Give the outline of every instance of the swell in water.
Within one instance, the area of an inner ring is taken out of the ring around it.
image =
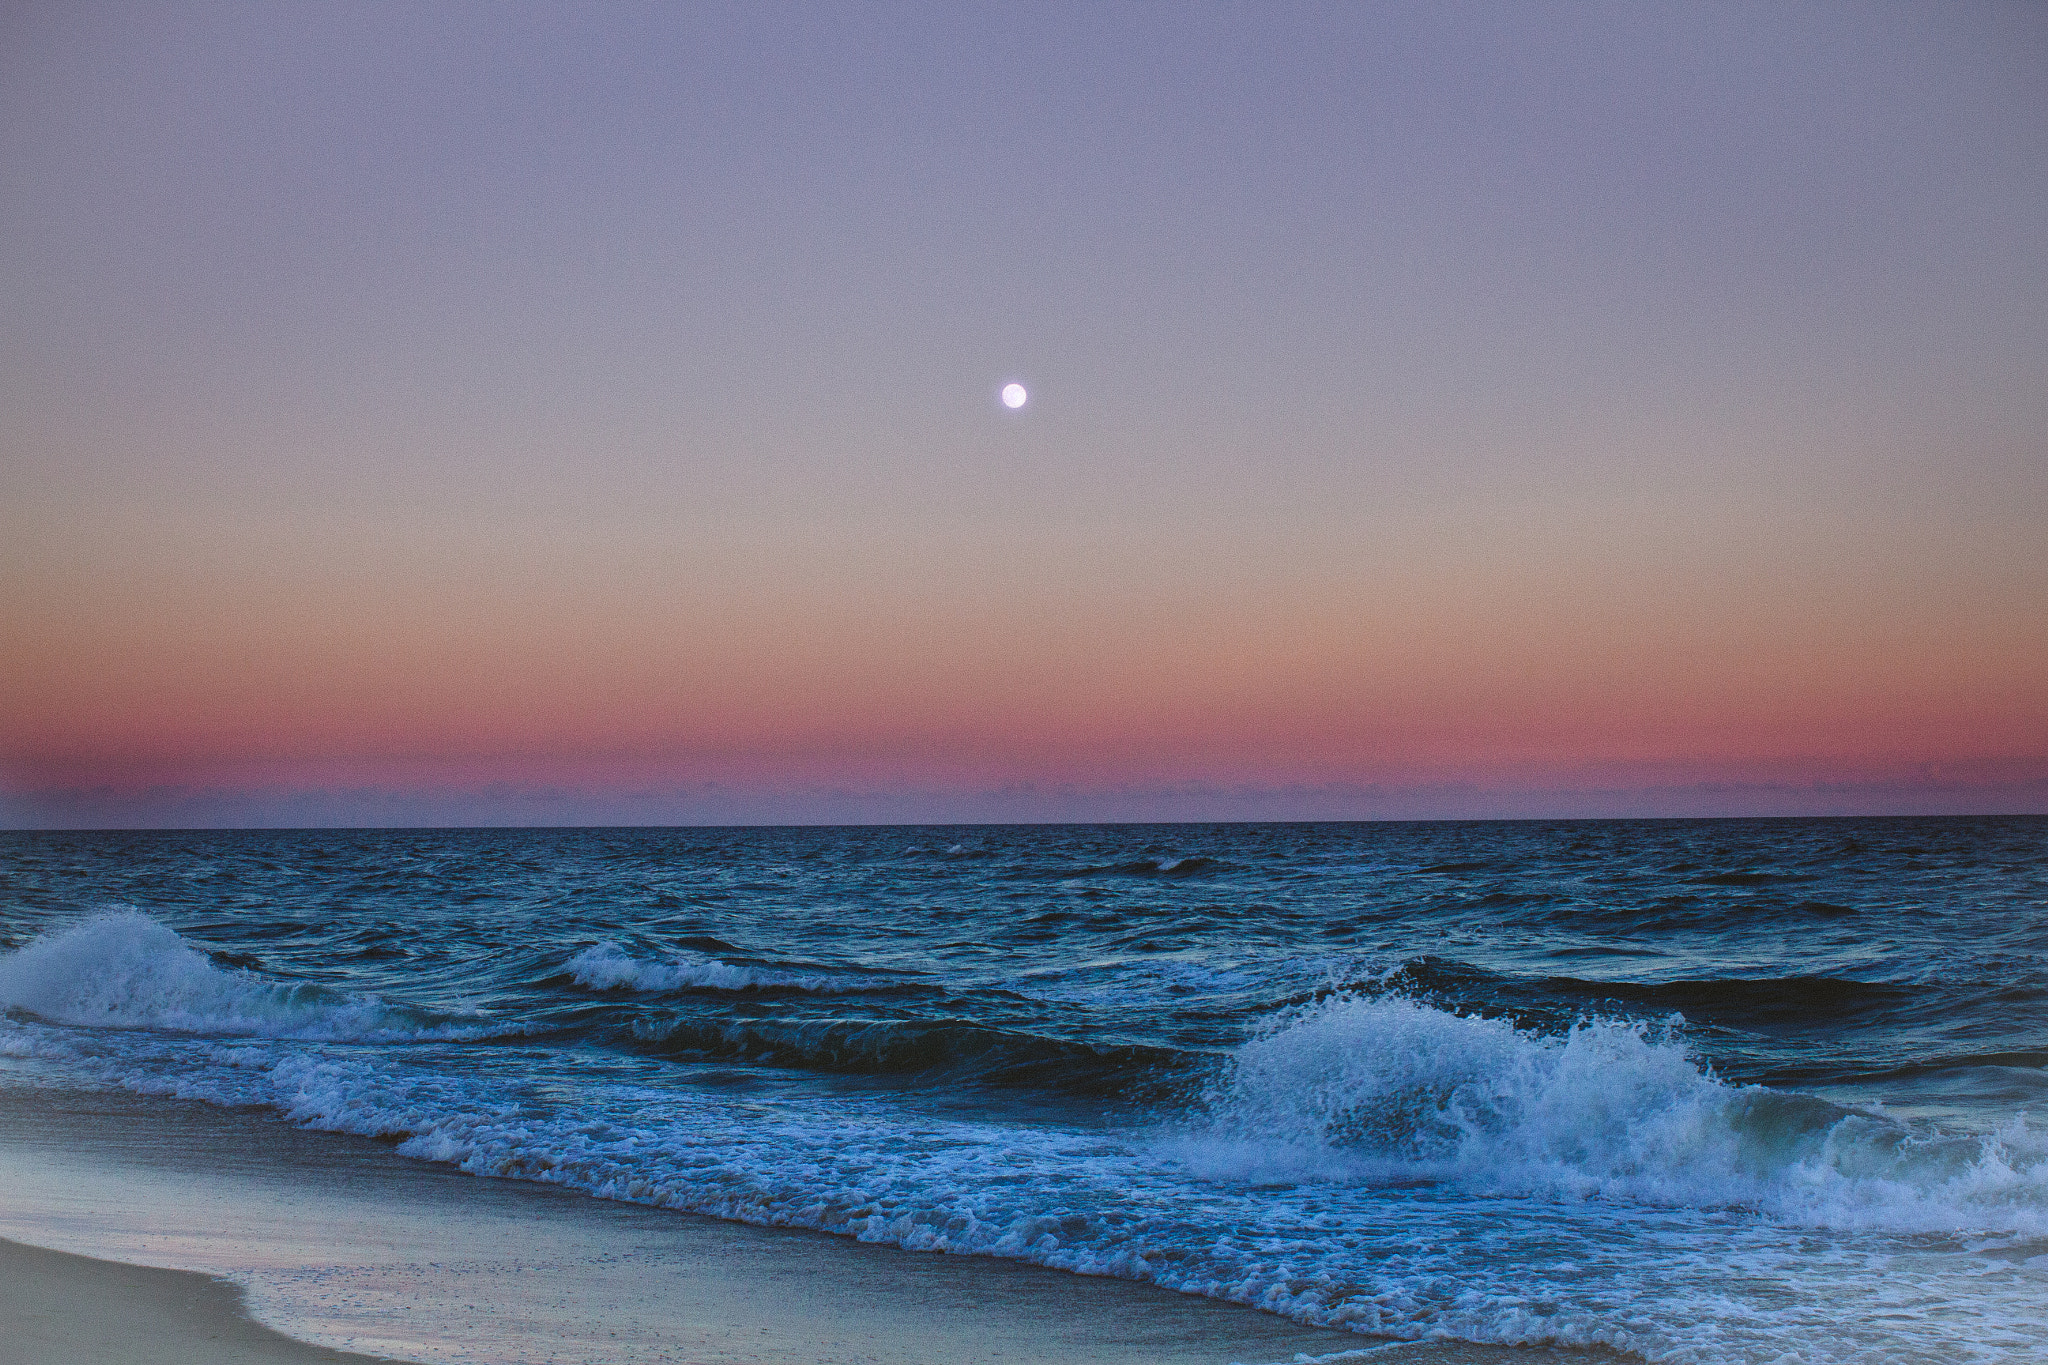
[[[1658,933],[1587,933],[1611,907],[1585,905],[1575,946],[1559,942],[1576,891],[1538,858],[1522,886],[1500,887],[1497,868],[1532,866],[1526,846],[1458,860],[1409,850],[1406,914],[1427,930],[1401,940],[1402,906],[1360,905],[1359,888],[1400,878],[1333,869],[1327,845],[1273,832],[1265,872],[1243,846],[1218,850],[1202,875],[1159,879],[1116,869],[1191,856],[1064,846],[1043,831],[981,836],[984,855],[906,853],[901,835],[849,832],[802,877],[789,847],[757,835],[776,859],[658,890],[640,880],[582,916],[452,915],[368,969],[360,952],[398,918],[224,914],[203,882],[182,906],[25,917],[0,966],[0,1048],[19,1077],[271,1108],[306,1126],[385,1137],[402,1155],[716,1216],[1140,1279],[1382,1336],[1607,1345],[1667,1361],[2026,1360],[2048,1326],[2048,1137],[2024,1115],[2042,1060],[2022,1046],[2041,979],[2013,942],[1992,941],[1961,970],[1950,955],[1878,969],[1854,937],[1765,960],[1784,923],[1778,886],[1857,905],[1830,925],[1905,922],[1846,876],[1711,881],[1714,896],[1761,899],[1744,931],[1737,903],[1707,907],[1719,951]],[[892,902],[931,907],[949,869],[974,868],[943,913],[851,903],[848,844]],[[1474,930],[1549,923],[1523,958]],[[1650,873],[1649,906],[1702,879],[1694,868]],[[1999,1008],[1940,1025],[1999,971]],[[1875,1310],[1904,1294],[1939,1310],[1904,1317]],[[1893,1092],[1857,1093],[1857,1077],[1908,1075]],[[666,846],[631,866],[638,878],[679,861]],[[1002,900],[1020,882],[1049,887],[1021,905]],[[1802,1066],[1812,1084],[1766,1083]],[[304,870],[269,884],[305,891]]]
[[[144,1030],[174,1034],[313,1040],[392,1041],[483,1036],[484,1029],[364,995],[307,984],[286,984],[245,969],[215,965],[212,956],[144,914],[131,910],[94,915],[39,937],[0,958],[0,1007],[31,1020],[93,1029]]]

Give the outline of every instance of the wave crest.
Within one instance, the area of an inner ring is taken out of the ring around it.
[[[1204,1122],[1181,1151],[1194,1169],[1213,1177],[1456,1181],[1476,1188],[1696,1207],[1750,1207],[1802,1223],[1915,1230],[2048,1232],[2048,1136],[2019,1121],[1996,1134],[1952,1134],[1804,1095],[1726,1083],[1698,1063],[1676,1035],[1646,1023],[1586,1019],[1560,1035],[1538,1035],[1501,1019],[1447,1012],[1403,997],[1338,995],[1282,1013],[1239,1049],[1209,1097]]]
[[[795,972],[733,964],[710,956],[678,952],[661,961],[635,957],[615,941],[604,940],[572,956],[562,967],[577,983],[593,990],[625,990],[649,994],[694,990],[727,991],[791,991],[817,993],[851,993],[894,989],[894,984],[868,984],[852,978],[813,972]]]
[[[482,1036],[484,1029],[437,1019],[420,1011],[385,1004],[375,997],[276,981],[247,968],[222,967],[171,929],[135,910],[96,914],[40,936],[17,950],[0,955],[0,1006],[52,1023],[83,1027],[143,1029],[188,1034],[361,1041]]]

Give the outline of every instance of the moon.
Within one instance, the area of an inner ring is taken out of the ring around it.
[[[1023,385],[1014,382],[1005,386],[1001,392],[1001,399],[1006,406],[1013,410],[1023,408],[1028,398],[1028,394]]]

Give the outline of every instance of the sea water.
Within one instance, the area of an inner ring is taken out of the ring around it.
[[[393,1155],[620,1201],[1145,1282],[1378,1337],[1611,1346],[1657,1362],[2030,1361],[2048,1357],[2048,1123],[2048,1015],[2048,818],[1995,819],[677,830],[0,834],[0,1084],[110,1089],[275,1112],[306,1128],[383,1137]]]

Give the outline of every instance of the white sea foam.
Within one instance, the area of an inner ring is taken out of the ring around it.
[[[1939,1229],[2036,1245],[2044,1230],[2043,1148],[2032,1130],[1949,1138],[1795,1096],[1724,1084],[1695,1062],[1675,1035],[1601,1022],[1550,1038],[1398,998],[1331,997],[1282,1015],[1238,1050],[1202,1117],[1171,1132],[946,1118],[888,1096],[781,1097],[774,1105],[664,1080],[636,1085],[615,1058],[523,1056],[515,1069],[467,1068],[466,1057],[332,1047],[304,1036],[197,1039],[159,1033],[92,1034],[97,1051],[78,1052],[75,1031],[9,1024],[42,1040],[32,1050],[132,1089],[236,1105],[265,1104],[306,1126],[399,1139],[399,1152],[485,1175],[544,1181],[601,1196],[757,1223],[813,1228],[906,1248],[1002,1256],[1089,1274],[1118,1275],[1392,1337],[1611,1346],[1674,1365],[1925,1360],[2026,1361],[2047,1324],[2040,1269],[1902,1242],[1893,1232]],[[1881,1306],[1918,1295],[1950,1305],[1942,1320],[1886,1315]],[[1729,1277],[1788,1291],[1730,1298]]]
[[[373,996],[280,982],[247,969],[219,967],[171,929],[136,911],[96,914],[42,935],[16,951],[0,954],[0,1006],[50,1022],[82,1027],[140,1029],[194,1034],[365,1041],[478,1036],[485,1031],[477,1025],[429,1019],[417,1012],[388,1005]]]
[[[1909,1127],[1876,1112],[1846,1109],[1808,1096],[1724,1083],[1696,1061],[1680,1039],[1639,1022],[1583,1021],[1562,1036],[1534,1035],[1503,1020],[1456,1014],[1400,997],[1338,995],[1280,1014],[1240,1049],[1210,1099],[1208,1122],[1176,1149],[1193,1170],[1216,1179],[1449,1180],[1475,1190],[1699,1208],[1748,1207],[1791,1222],[1828,1227],[2048,1236],[2048,1136],[2017,1119],[1997,1134],[1957,1134]]]
[[[661,959],[635,958],[616,942],[605,940],[579,952],[563,965],[576,981],[593,990],[624,989],[648,994],[688,989],[732,991],[776,989],[816,992],[846,992],[864,989],[858,979],[815,973],[791,972],[732,964],[701,954],[678,952]]]
[[[1266,1308],[1304,1320],[1408,1338],[1443,1335],[1500,1343],[1605,1344],[1665,1362],[1769,1362],[1791,1349],[1802,1362],[1914,1359],[2026,1360],[1997,1342],[2022,1337],[2042,1320],[2027,1271],[1978,1278],[1978,1315],[1943,1328],[1936,1352],[1914,1357],[1883,1323],[1843,1326],[1838,1303],[1740,1311],[1722,1298],[1727,1275],[1831,1288],[1835,1297],[1917,1292],[1951,1270],[1901,1264],[1896,1240],[1833,1241],[1825,1265],[1813,1263],[1813,1228],[1787,1225],[1763,1211],[1632,1202],[1618,1192],[1535,1199],[1473,1169],[1389,1201],[1374,1179],[1326,1167],[1282,1184],[1271,1173],[1197,1175],[1171,1141],[1149,1144],[1126,1135],[920,1117],[887,1100],[785,1101],[767,1122],[757,1105],[669,1087],[636,1088],[563,1073],[535,1093],[507,1082],[305,1050],[258,1060],[273,1043],[209,1044],[208,1064],[183,1067],[174,1080],[152,1064],[143,1088],[224,1103],[266,1103],[305,1125],[402,1139],[399,1152],[483,1175],[545,1181],[612,1198],[763,1224],[808,1227],[912,1249],[1001,1256],[1089,1274],[1123,1276]],[[1551,1161],[1599,1167],[1601,1143],[1510,1135],[1509,1104],[1476,1123],[1505,1152],[1537,1147]],[[1498,1096],[1501,1059],[1521,1053],[1512,1030],[1476,1049],[1447,1046],[1458,1083]],[[1305,1112],[1324,1148],[1356,1154],[1354,1132],[1331,1104],[1266,1112]],[[1439,1160],[1477,1159],[1458,1136],[1425,1122],[1423,1147]],[[1677,1075],[1656,1059],[1649,1079],[1618,1076],[1617,1095],[1665,1094]],[[1601,1286],[1627,1282],[1638,1262],[1657,1266],[1657,1291],[1612,1300]],[[574,1107],[553,1105],[544,1093],[577,1094]],[[1554,1077],[1563,1086],[1576,1063],[1560,1062]],[[1627,1044],[1607,1061],[1629,1066]],[[1627,1145],[1609,1133],[1604,1151]]]

